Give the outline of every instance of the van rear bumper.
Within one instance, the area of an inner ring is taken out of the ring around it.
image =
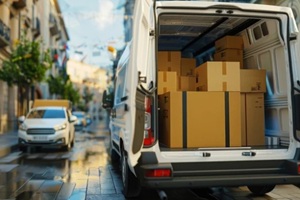
[[[206,176],[184,177],[176,177],[156,179],[152,178],[153,179],[148,179],[144,178],[141,182],[141,185],[148,188],[191,188],[212,187],[230,187],[228,186],[235,187],[239,186],[260,185],[269,185],[292,184],[300,184],[300,175],[290,175],[286,174],[286,175],[283,174],[279,175],[275,174],[273,175],[251,175],[247,176],[237,175],[215,176]]]
[[[242,161],[205,162],[177,163],[159,163],[154,153],[142,153],[141,159],[139,160],[139,164],[134,168],[140,181],[142,186],[153,188],[176,188],[210,187],[235,186],[264,185],[295,184],[300,184],[300,174],[298,174],[298,169],[300,166],[300,161],[296,158],[299,156],[295,156],[295,160],[274,160]],[[172,174],[168,177],[147,177],[147,174],[154,174],[149,172],[157,169],[169,169]]]

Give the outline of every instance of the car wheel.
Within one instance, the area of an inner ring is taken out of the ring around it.
[[[20,149],[19,150],[25,153],[27,152],[27,147],[23,146],[18,148]]]
[[[74,146],[74,137],[71,142],[71,148],[75,147]]]
[[[71,145],[70,136],[69,137],[68,143],[64,146],[63,147],[62,149],[65,151],[69,151],[71,149]]]
[[[125,152],[123,152],[122,155],[122,160],[121,164],[122,174],[123,192],[124,196],[127,198],[129,198],[138,197],[140,193],[141,189],[141,187],[139,181],[135,176],[130,170],[127,163],[127,156]]]
[[[260,185],[256,186],[247,186],[248,188],[254,195],[261,196],[265,195],[265,194],[270,192],[274,189],[276,185]]]

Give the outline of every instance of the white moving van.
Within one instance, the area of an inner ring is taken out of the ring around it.
[[[164,1],[140,0],[136,2],[133,20],[133,37],[123,54],[119,62],[116,74],[114,97],[104,94],[103,106],[110,110],[111,114],[110,128],[111,132],[111,156],[113,162],[120,160],[125,197],[137,196],[141,187],[161,189],[168,188],[195,188],[221,186],[248,186],[251,192],[261,195],[271,191],[277,184],[300,184],[300,178],[300,67],[296,53],[297,29],[291,8],[252,4],[191,1]],[[187,82],[181,80],[179,74],[186,70],[187,64],[182,64],[184,59],[194,59],[194,68],[189,76],[194,77],[198,69],[204,69],[204,79],[199,76],[200,82],[205,79],[207,85],[188,90],[179,89]],[[221,53],[221,59],[216,54],[221,52],[223,44],[227,48],[233,48],[242,41],[242,60],[238,54]],[[217,71],[209,72],[215,66],[224,75],[235,69],[233,78],[220,78]],[[262,75],[242,75],[242,70],[252,70],[264,73],[258,82],[256,78]],[[243,90],[242,85],[249,79],[253,79],[248,92]],[[221,79],[219,91],[208,87]],[[246,97],[252,94],[259,95],[253,99]],[[174,81],[170,78],[175,70],[176,74]],[[179,63],[179,71],[172,68]],[[173,56],[174,52],[179,52],[179,56]],[[254,103],[248,109],[248,102]],[[225,38],[222,44],[217,44]]]

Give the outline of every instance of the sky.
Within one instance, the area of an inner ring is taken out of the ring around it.
[[[70,39],[68,43],[70,58],[89,64],[96,65],[103,68],[107,68],[111,67],[113,57],[111,53],[107,51],[107,46],[112,46],[117,49],[120,49],[124,47],[124,29],[123,25],[124,11],[124,7],[123,7],[125,0],[85,0],[87,1],[79,0],[59,0],[59,4],[61,9],[64,20]]]

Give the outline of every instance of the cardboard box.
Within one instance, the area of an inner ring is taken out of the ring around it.
[[[241,113],[242,123],[242,145],[245,146],[252,146],[265,145],[265,131],[264,98],[264,94],[262,93],[241,93],[241,107],[242,115]]]
[[[238,49],[243,50],[244,48],[243,42],[243,38],[240,36],[226,36],[220,39],[215,42],[215,46],[216,52],[223,51],[221,50],[228,49]]]
[[[161,71],[176,71],[179,76],[181,72],[181,52],[179,51],[159,51],[158,54],[158,70]]]
[[[224,147],[228,146],[235,147],[241,146],[241,121],[240,92],[169,92],[160,96],[159,100],[161,116],[160,119],[160,126],[162,126],[160,134],[160,142],[170,148],[195,148],[218,147]]]
[[[196,60],[192,58],[181,58],[181,74],[179,75],[184,76],[189,76],[193,75],[193,72],[196,67]]]
[[[262,92],[266,92],[266,70],[252,69],[242,69],[240,70],[241,88],[241,92],[249,93],[250,92],[257,92],[261,93]]]
[[[195,69],[194,72],[196,76],[196,90],[199,91],[240,91],[240,69],[239,62],[206,62]]]
[[[178,89],[178,79],[177,74],[176,72],[164,71],[159,71],[158,74],[158,95],[171,91],[177,91]]]
[[[178,91],[196,91],[195,82],[196,84],[196,77],[194,76],[179,76],[178,79]]]
[[[214,61],[235,61],[240,62],[240,68],[243,68],[243,50],[237,49],[227,49],[223,50],[214,54]]]

